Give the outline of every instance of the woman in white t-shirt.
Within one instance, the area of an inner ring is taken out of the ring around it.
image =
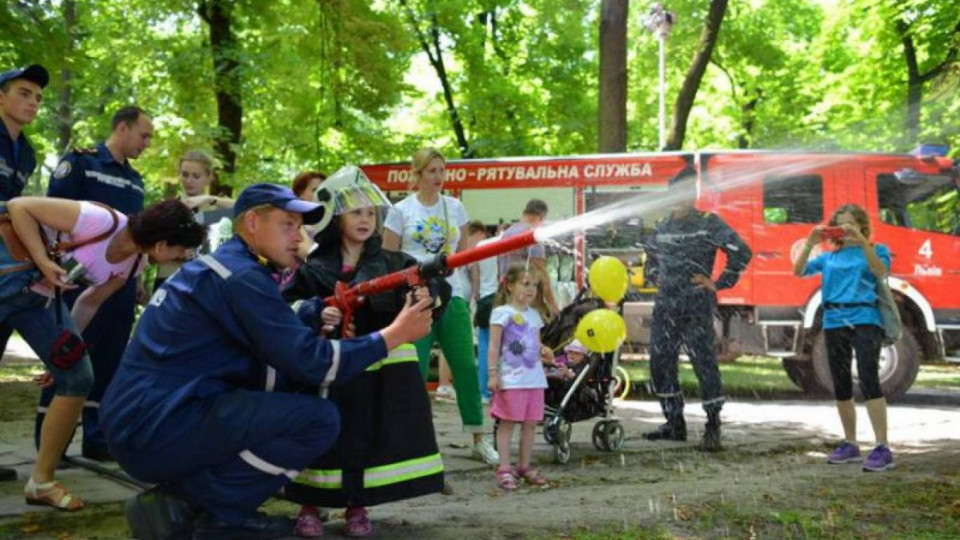
[[[220,234],[221,224],[218,215],[233,208],[234,202],[231,198],[208,195],[208,190],[215,177],[214,163],[210,156],[200,151],[188,151],[179,159],[178,170],[182,192],[178,199],[189,207],[197,216],[198,222],[218,233],[215,238],[212,233],[208,238],[209,244],[204,251],[213,252],[218,245],[232,236],[232,227],[224,234]],[[163,282],[179,269],[182,263],[174,261],[157,265],[153,290],[159,289]]]
[[[204,239],[204,230],[187,206],[176,200],[164,201],[148,207],[143,211],[130,217],[94,203],[55,198],[21,197],[10,200],[7,206],[14,228],[36,267],[4,275],[0,283],[0,322],[12,325],[29,344],[48,370],[43,383],[53,385],[55,394],[43,420],[37,460],[24,491],[27,504],[51,506],[66,511],[80,510],[85,504],[54,480],[55,469],[76,425],[93,382],[93,373],[90,360],[78,338],[104,301],[126,284],[131,273],[140,275],[147,258],[152,264],[185,259]],[[62,302],[49,302],[56,286],[62,290],[75,288],[82,283],[88,286],[75,303],[69,314]],[[41,231],[50,239],[57,238],[62,252],[55,262],[48,253]]]
[[[442,254],[449,255],[466,249],[468,245],[468,215],[460,200],[441,194],[446,175],[445,159],[439,151],[433,148],[422,148],[413,155],[412,166],[416,191],[392,207],[384,223],[383,244],[384,249],[405,252],[421,262],[429,261]],[[472,326],[468,299],[470,294],[469,281],[462,269],[458,269],[447,278],[452,290],[452,295],[441,318],[434,323],[431,333],[416,343],[422,373],[426,381],[432,346],[435,340],[439,343],[453,376],[459,410],[464,430],[473,434],[473,456],[489,464],[496,464],[499,458],[490,440],[484,438],[483,411],[473,346]]]

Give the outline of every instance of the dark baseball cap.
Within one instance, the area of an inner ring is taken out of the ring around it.
[[[252,208],[264,205],[270,205],[289,212],[303,214],[303,223],[312,224],[319,222],[323,216],[324,207],[319,204],[306,201],[297,197],[291,189],[280,185],[267,183],[261,183],[247,186],[240,194],[234,206],[234,213],[235,217]]]
[[[0,85],[18,79],[23,79],[31,81],[43,88],[49,83],[49,73],[44,67],[38,64],[33,64],[25,67],[16,68],[0,73]]]

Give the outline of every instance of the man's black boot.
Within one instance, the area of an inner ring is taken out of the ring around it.
[[[295,536],[295,521],[284,517],[272,516],[259,513],[239,523],[230,523],[220,522],[210,514],[206,514],[197,521],[193,539],[198,540],[267,540]]]
[[[192,538],[195,520],[201,512],[185,501],[167,492],[158,486],[141,493],[127,500],[124,507],[124,511],[131,531],[131,537],[140,540],[188,540]]]
[[[699,450],[706,452],[714,452],[722,450],[721,441],[721,424],[719,412],[708,413],[708,419],[705,430],[702,436],[699,446]]]
[[[659,426],[657,429],[643,433],[642,438],[653,441],[660,440],[687,441],[687,431],[684,417],[680,417],[669,421]]]

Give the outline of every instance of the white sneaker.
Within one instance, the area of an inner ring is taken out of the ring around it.
[[[434,399],[438,401],[452,402],[456,402],[456,394],[453,386],[443,385],[442,386],[438,386],[435,392]]]
[[[478,442],[474,444],[472,451],[472,457],[480,460],[489,465],[495,465],[499,463],[499,454],[494,448],[492,442],[491,437],[485,436]]]

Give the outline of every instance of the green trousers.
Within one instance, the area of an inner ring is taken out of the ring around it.
[[[472,433],[483,432],[484,420],[473,343],[473,330],[468,303],[464,299],[452,296],[440,321],[435,321],[429,334],[415,343],[419,359],[421,372],[425,381],[428,375],[431,350],[434,342],[438,342],[450,368],[456,393],[456,397],[464,431]]]

